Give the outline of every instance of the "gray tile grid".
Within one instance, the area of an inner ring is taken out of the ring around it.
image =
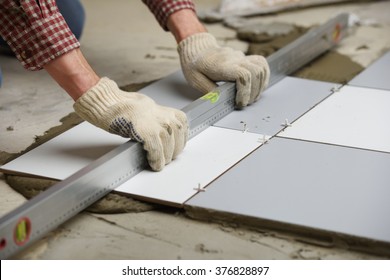
[[[268,220],[307,227],[316,230],[333,232],[387,242],[390,242],[390,223],[376,218],[390,211],[390,175],[385,167],[390,165],[390,154],[297,140],[275,137],[268,144],[261,147],[234,167],[221,176],[207,187],[206,192],[200,193],[188,201],[186,205],[199,207],[216,211]],[[241,112],[233,112],[215,125],[242,130],[242,121],[247,123],[249,131],[273,135],[277,134],[281,129],[281,124],[287,118],[291,123],[331,94],[331,89],[337,85],[288,77],[264,93],[260,102]]]
[[[390,213],[390,174],[386,167],[390,166],[390,155],[386,153],[299,140],[274,137],[269,143],[261,147],[209,185],[204,192],[198,194],[185,203],[188,206],[193,206],[229,214],[235,216],[243,216],[301,226],[320,231],[326,231],[390,243],[390,221],[378,218]],[[241,111],[234,111],[215,125],[221,127],[242,130],[244,121],[249,131],[274,136],[282,129],[281,125],[286,120],[293,122],[331,94],[333,88],[340,85],[288,77],[264,92],[261,101]],[[390,81],[383,76],[390,65],[390,53],[388,53],[360,75],[351,81],[350,85],[387,89],[390,89]]]
[[[389,76],[390,68],[390,52],[388,52],[376,61],[366,69],[358,75],[347,84],[351,85],[356,86],[373,88],[380,89],[390,90],[390,80]]]
[[[274,137],[268,144],[264,145],[216,180],[207,187],[205,192],[200,193],[188,201],[185,205],[200,207],[217,211],[230,213],[232,215],[241,215],[323,230],[376,240],[390,242],[390,220],[385,218],[390,211],[390,174],[387,169],[390,164],[390,155],[386,153],[376,152],[303,141]]]

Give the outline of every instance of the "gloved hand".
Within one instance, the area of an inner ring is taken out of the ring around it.
[[[186,143],[188,135],[188,125],[185,113],[179,110],[158,105],[150,98],[145,95],[133,92],[125,92],[119,89],[115,82],[107,78],[102,78],[97,84],[81,96],[74,104],[74,108],[78,115],[88,122],[109,132],[141,142],[147,153],[147,157],[149,164],[153,170],[159,171],[182,151]]]
[[[224,81],[236,82],[237,93],[236,96],[236,105],[239,109],[258,100],[261,92],[267,87],[270,74],[268,63],[264,57],[255,55],[249,56],[245,56],[243,52],[226,47],[220,47],[217,42],[214,36],[208,33],[197,33],[183,40],[179,43],[178,48],[182,69],[187,80],[190,85],[203,93],[211,92],[216,86],[215,82]]]

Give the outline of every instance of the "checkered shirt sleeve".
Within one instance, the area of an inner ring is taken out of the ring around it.
[[[40,70],[46,64],[52,60],[80,46],[78,41],[69,28],[57,7],[55,0],[0,0],[0,34],[9,45],[21,62],[24,67],[30,70]]]
[[[168,18],[171,14],[183,9],[190,9],[196,12],[195,6],[193,2],[190,0],[142,0],[149,8],[150,10],[155,16],[157,20],[161,26],[165,31],[168,31],[167,24],[167,22]]]

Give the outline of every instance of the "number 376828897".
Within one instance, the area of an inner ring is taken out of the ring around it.
[[[269,271],[269,267],[216,267],[215,274],[218,275],[243,275],[241,276],[248,275],[267,275],[268,271]]]

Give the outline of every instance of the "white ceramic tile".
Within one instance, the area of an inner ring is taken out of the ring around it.
[[[390,116],[390,92],[388,91],[375,89],[344,86],[340,91],[335,93],[303,116],[295,122],[283,132],[281,132],[278,136],[346,146],[386,152],[390,152],[390,128],[389,124]]]
[[[18,173],[22,173],[63,180],[69,176],[121,144],[129,140],[109,133],[86,122],[84,122],[65,132],[1,167],[1,169]]]
[[[118,191],[144,197],[148,199],[165,201],[171,204],[181,204],[195,193],[199,183],[202,188],[243,158],[249,153],[262,144],[262,135],[214,127],[210,127],[188,142],[182,154],[161,172],[156,172],[145,170],[118,188]],[[112,135],[87,123],[83,123],[3,166],[2,169],[13,172],[33,175],[62,180],[66,178],[117,146],[128,140]]]
[[[251,133],[214,127],[210,127],[194,138],[190,140],[182,154],[175,160],[164,168],[163,172],[156,172],[145,170],[116,189],[119,192],[135,195],[154,200],[164,201],[170,204],[182,204],[193,195],[196,193],[199,186],[203,188],[255,149],[261,145],[261,135]]]

